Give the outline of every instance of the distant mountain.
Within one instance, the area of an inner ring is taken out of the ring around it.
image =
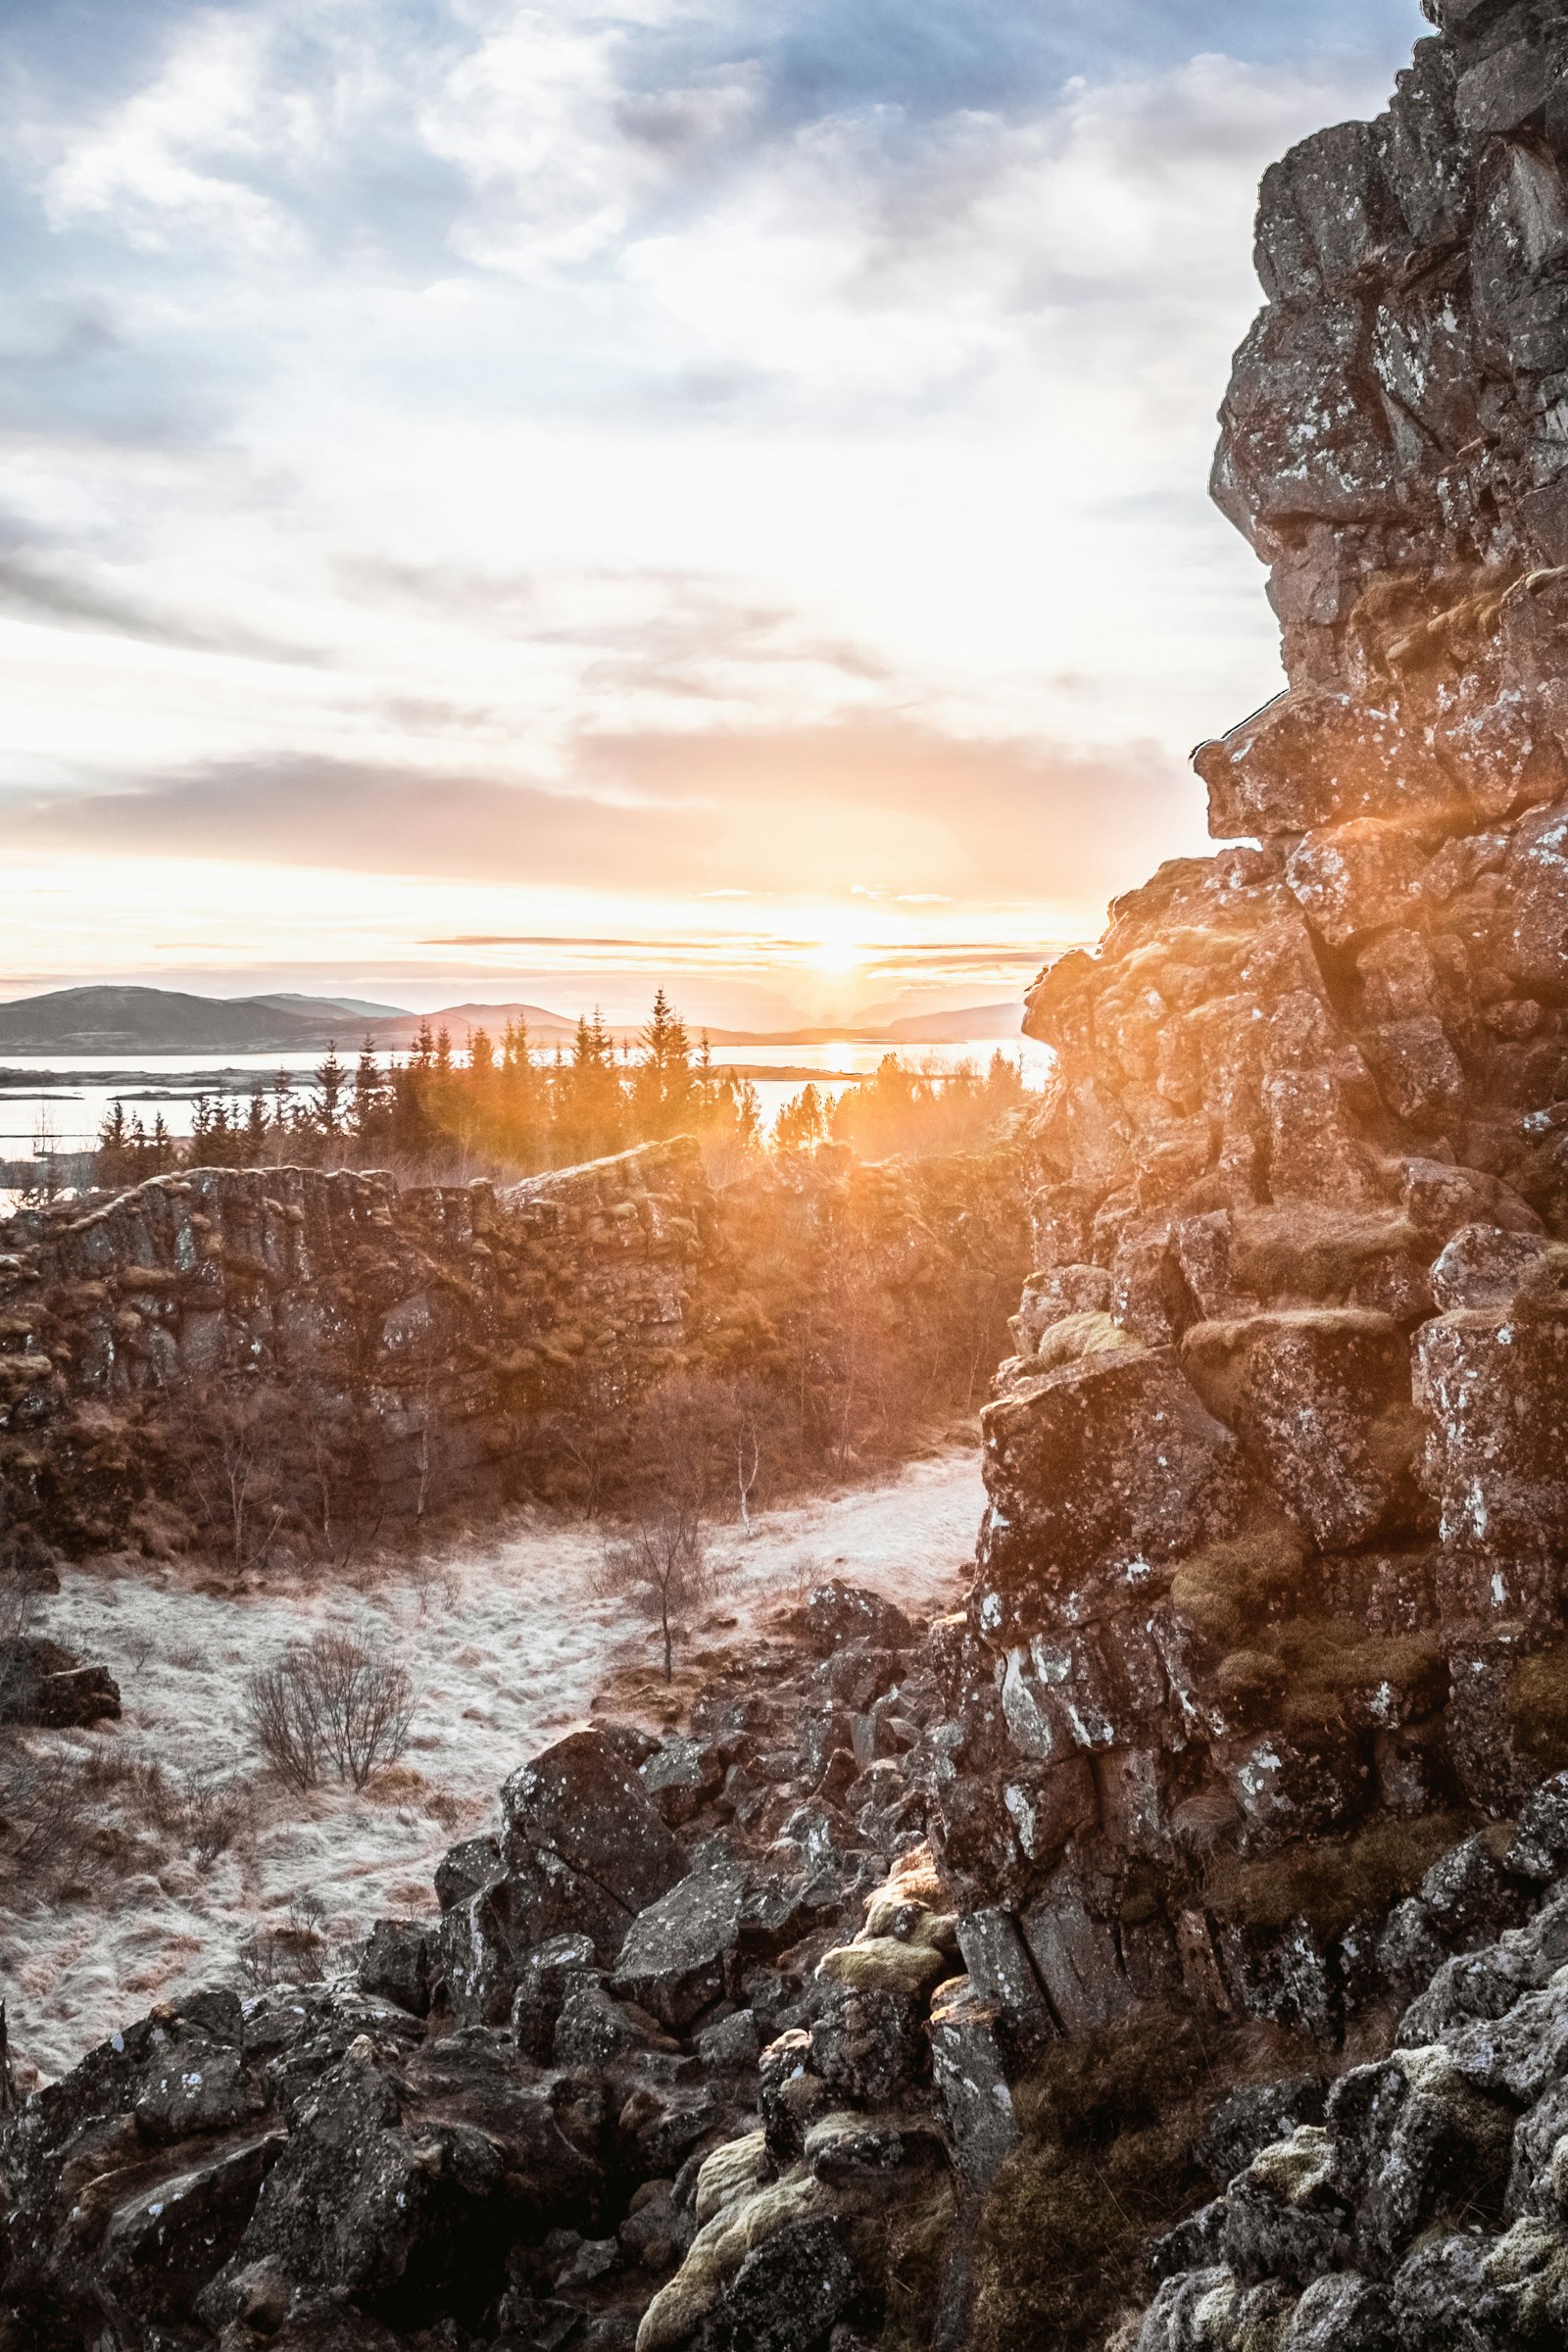
[[[470,1031],[481,1028],[498,1044],[509,1021],[524,1023],[531,1040],[568,1040],[576,1034],[576,1020],[535,1005],[521,1003],[487,1004],[467,1003],[423,1014],[406,1013],[368,1023],[368,1031],[377,1048],[403,1049],[413,1045],[423,1022],[434,1033],[445,1027],[455,1047],[462,1050]]]
[[[116,1055],[316,1051],[331,1042],[348,1054],[367,1038],[380,1052],[404,1052],[412,1048],[424,1021],[434,1033],[445,1027],[456,1051],[465,1051],[470,1032],[482,1027],[498,1044],[509,1021],[525,1023],[531,1041],[550,1048],[573,1038],[576,1020],[529,1003],[463,1004],[420,1014],[357,1000],[337,1000],[286,993],[240,999],[218,999],[148,987],[94,985],[0,1004],[0,1054]],[[845,1024],[763,1034],[713,1028],[707,1032],[713,1047],[802,1047],[853,1042],[898,1046],[1013,1039],[1020,1033],[1022,1005],[1009,1003],[910,1017],[880,1026]],[[703,1033],[696,1023],[688,1024],[694,1041]]]
[[[85,986],[0,1004],[0,1053],[66,1053],[84,1055],[153,1053],[251,1052],[310,1049],[324,1038],[321,1022],[257,1000],[223,1000],[138,986]]]
[[[888,1034],[897,1043],[956,1043],[970,1041],[1009,1041],[1021,1036],[1024,1007],[1020,1000],[956,1009],[948,1012],[896,1019],[888,1025]]]
[[[331,1020],[345,1013],[376,1019],[398,1019],[406,1016],[406,1008],[356,999],[318,997],[292,992],[274,992],[245,1000],[250,1003],[272,1007],[304,1017]]]

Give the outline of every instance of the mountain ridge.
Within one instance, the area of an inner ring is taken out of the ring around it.
[[[470,1030],[483,1027],[497,1042],[508,1021],[524,1021],[533,1040],[554,1046],[575,1036],[577,1020],[531,1004],[468,1002],[423,1013],[394,1009],[371,1018],[355,1004],[318,998],[281,996],[224,999],[141,985],[91,984],[0,1003],[0,1054],[143,1054],[354,1050],[366,1039],[379,1052],[413,1048],[422,1026],[446,1031],[460,1048]],[[901,1046],[1010,1039],[1021,1031],[1022,1004],[993,1004],[872,1026],[850,1022],[762,1033],[687,1024],[693,1039],[706,1035],[713,1047],[788,1047],[849,1042]],[[615,1040],[639,1035],[636,1027],[614,1027]]]

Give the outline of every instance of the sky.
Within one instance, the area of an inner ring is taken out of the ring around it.
[[[1015,997],[1048,952],[1099,932],[1108,898],[1206,841],[1187,752],[1277,690],[1277,642],[1257,564],[1203,493],[1228,359],[1257,305],[1250,223],[1262,166],[1314,126],[1378,110],[1423,23],[1412,0],[7,0],[0,44],[0,996],[102,978],[215,990],[306,987],[418,1005],[508,996],[627,1017],[663,979],[696,1018],[756,1027]]]

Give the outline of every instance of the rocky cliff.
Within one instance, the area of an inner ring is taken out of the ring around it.
[[[1028,1024],[1059,1056],[1036,1136],[1035,1268],[984,1429],[990,1506],[968,1607],[920,1630],[854,1592],[828,1587],[660,1743],[626,1727],[573,1736],[513,1775],[496,1834],[452,1850],[426,1919],[377,1925],[352,1982],[239,2002],[219,1991],[132,2028],[24,2107],[5,2137],[11,2344],[329,2352],[618,2345],[654,2352],[1137,2345],[1145,2352],[1547,2346],[1567,2337],[1568,1595],[1568,10],[1431,0],[1440,22],[1382,118],[1309,139],[1266,179],[1257,249],[1269,304],[1237,360],[1214,486],[1269,565],[1291,685],[1275,703],[1200,755],[1220,854],[1169,866],[1117,906],[1099,951],[1058,962],[1031,996]]]
[[[401,1188],[390,1175],[206,1169],[153,1179],[130,1192],[12,1216],[0,1254],[0,1509],[76,1546],[133,1542],[179,1494],[178,1441],[219,1397],[243,1400],[247,1389],[286,1401],[292,1418],[275,1436],[299,1444],[301,1418],[351,1431],[390,1519],[453,1497],[502,1496],[536,1422],[592,1395],[607,1410],[625,1403],[687,1335],[691,1299],[716,1265],[711,1200],[695,1144],[674,1142],[517,1185]],[[213,1432],[220,1447],[237,1435],[230,1425]]]
[[[1225,405],[1214,491],[1268,564],[1291,685],[1272,705],[1198,754],[1215,837],[1256,842],[1169,866],[1117,905],[1099,952],[1058,961],[1031,995],[1027,1026],[1060,1056],[1038,1141],[1049,1178],[1036,1203],[1037,1262],[986,1439],[993,1508],[981,1554],[977,1629],[1005,1664],[1000,1701],[1008,1746],[1050,1774],[1094,1756],[1102,1821],[1121,1853],[1269,1852],[1289,1840],[1453,1802],[1506,1811],[1563,1735],[1562,1549],[1567,1535],[1568,1325],[1564,1131],[1568,1126],[1568,21],[1557,7],[1446,6],[1383,118],[1319,133],[1267,173],[1256,253],[1269,303],[1241,351]],[[1355,1972],[1343,1950],[1308,1998],[1330,2007]]]

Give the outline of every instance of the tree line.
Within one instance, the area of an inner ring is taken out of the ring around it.
[[[580,1019],[570,1046],[542,1050],[521,1022],[509,1022],[498,1041],[478,1027],[457,1048],[447,1030],[423,1023],[408,1055],[379,1055],[368,1042],[352,1064],[331,1049],[309,1076],[283,1070],[255,1084],[244,1102],[198,1096],[189,1139],[172,1136],[161,1111],[150,1126],[116,1099],[97,1139],[95,1181],[114,1190],[185,1166],[385,1166],[414,1182],[490,1174],[514,1177],[576,1164],[678,1134],[697,1135],[716,1177],[738,1171],[765,1150],[800,1153],[831,1141],[870,1159],[971,1149],[998,1131],[1024,1099],[1018,1066],[998,1050],[986,1069],[921,1070],[889,1054],[873,1075],[832,1096],[808,1082],[765,1129],[755,1084],[713,1060],[706,1035],[696,1042],[661,988],[639,1038],[616,1040],[597,1013]]]

